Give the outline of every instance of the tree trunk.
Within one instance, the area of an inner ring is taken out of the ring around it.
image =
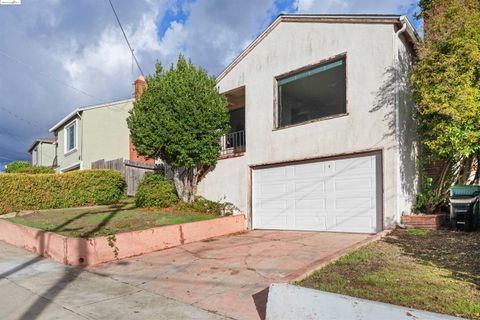
[[[173,172],[174,183],[179,197],[182,201],[188,203],[192,203],[195,199],[198,183],[208,169],[208,167],[199,165],[191,168],[172,168]]]

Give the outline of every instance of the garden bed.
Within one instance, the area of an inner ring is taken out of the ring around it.
[[[234,233],[246,231],[245,219],[243,215],[224,217],[213,215],[185,212],[179,212],[172,210],[158,210],[136,209],[114,206],[52,210],[47,210],[13,218],[5,219],[0,219],[0,240],[42,255],[65,264],[77,266],[89,266],[177,246],[182,244]]]
[[[476,319],[480,319],[480,256],[478,252],[480,244],[480,232],[462,233],[444,230],[438,231],[412,229],[395,231],[383,239],[356,250],[321,269],[297,284],[302,286],[346,295],[419,309]]]

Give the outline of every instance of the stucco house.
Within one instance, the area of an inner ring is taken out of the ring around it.
[[[393,226],[400,221],[401,215],[410,211],[417,185],[413,123],[410,112],[414,105],[411,99],[407,84],[408,73],[419,37],[406,17],[397,15],[281,15],[217,77],[219,91],[226,95],[231,113],[232,132],[222,139],[222,153],[215,169],[206,175],[199,185],[198,194],[213,200],[225,199],[235,204],[247,214],[249,226],[254,229],[305,230],[374,233]]]
[[[40,138],[35,140],[29,148],[28,151],[31,155],[31,162],[32,166],[44,166],[53,167],[55,162],[56,148],[56,138]]]
[[[100,159],[111,160],[119,158],[129,159],[130,155],[130,144],[129,131],[126,120],[129,115],[128,111],[133,108],[133,104],[134,98],[102,104],[77,108],[62,119],[49,130],[57,137],[56,152],[56,172],[64,172],[91,168],[91,163]]]

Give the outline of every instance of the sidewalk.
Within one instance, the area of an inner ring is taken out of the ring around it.
[[[0,302],[0,319],[10,320],[17,319],[27,320],[36,319],[160,319],[224,319],[224,318],[187,304],[150,292],[138,288],[107,277],[98,275],[85,270],[72,268],[50,261],[4,243],[0,241],[0,291],[2,295]]]

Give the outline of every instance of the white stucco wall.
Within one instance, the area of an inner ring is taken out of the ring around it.
[[[248,168],[245,155],[240,157],[219,160],[214,170],[208,173],[200,183],[197,190],[197,194],[201,195],[206,198],[211,200],[224,202],[227,201],[236,205],[241,212],[246,213],[247,209],[248,174]]]
[[[249,166],[323,157],[374,150],[382,150],[383,162],[383,193],[384,223],[385,227],[392,227],[399,218],[398,211],[400,207],[405,208],[410,205],[402,194],[402,205],[398,204],[402,189],[398,188],[397,179],[401,165],[397,163],[395,131],[394,88],[391,72],[394,61],[394,26],[390,24],[367,24],[292,22],[282,22],[269,34],[224,77],[217,83],[222,93],[245,85],[246,94],[246,138],[247,144],[244,162],[233,159],[222,160],[222,164],[204,180],[201,190],[208,193],[209,197],[215,199],[225,194],[228,201],[233,202],[248,198],[248,188],[245,183]],[[276,129],[274,119],[276,76],[310,65],[343,53],[346,53],[347,73],[347,116],[305,124],[283,129]],[[245,178],[235,175],[230,179],[230,172],[245,172]],[[405,145],[410,142],[404,139]]]

